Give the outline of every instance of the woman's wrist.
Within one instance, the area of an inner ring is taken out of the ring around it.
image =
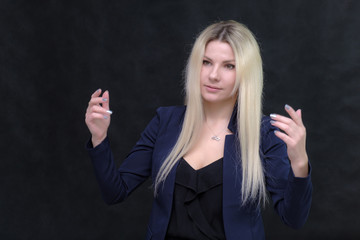
[[[93,147],[94,148],[103,142],[107,135],[102,136],[104,137],[92,137],[91,139]]]
[[[307,177],[309,172],[308,160],[307,156],[302,159],[297,161],[291,161],[291,167],[293,171],[295,177]]]

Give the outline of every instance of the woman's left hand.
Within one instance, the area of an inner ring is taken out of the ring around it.
[[[275,135],[285,142],[287,146],[287,150],[288,156],[290,160],[292,169],[296,177],[307,177],[309,169],[308,168],[308,158],[306,150],[306,130],[304,124],[303,126],[301,108],[296,111],[291,107],[289,105],[285,105],[285,110],[290,116],[290,118],[276,114],[269,114],[272,119],[271,124],[276,127],[282,130],[283,132],[279,131],[275,131]]]

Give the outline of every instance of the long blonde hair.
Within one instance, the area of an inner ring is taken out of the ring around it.
[[[235,56],[236,82],[233,90],[233,94],[237,94],[237,135],[241,158],[240,162],[242,169],[242,187],[241,194],[242,206],[249,202],[254,203],[265,203],[266,199],[266,192],[263,169],[260,157],[260,130],[262,111],[262,99],[263,77],[262,62],[259,47],[253,35],[247,27],[237,22],[231,20],[229,21],[222,21],[211,25],[201,32],[195,42],[186,67],[185,84],[186,97],[185,102],[187,106],[183,124],[181,132],[176,143],[171,151],[164,161],[159,171],[155,180],[155,196],[157,193],[161,183],[165,180],[171,170],[180,158],[186,154],[193,145],[204,118],[202,99],[200,91],[200,73],[202,65],[205,48],[208,43],[215,40],[228,43],[232,48]]]

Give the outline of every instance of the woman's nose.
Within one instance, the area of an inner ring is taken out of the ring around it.
[[[216,66],[214,66],[211,70],[209,77],[210,77],[210,80],[217,81],[219,80],[218,71],[218,67]]]

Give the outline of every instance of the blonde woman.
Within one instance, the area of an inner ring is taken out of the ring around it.
[[[234,21],[224,21],[211,25],[201,32],[194,44],[186,69],[186,93],[185,106],[159,108],[156,115],[148,125],[132,150],[119,169],[116,169],[107,136],[107,130],[110,123],[109,92],[98,90],[91,96],[86,115],[86,123],[92,135],[88,148],[104,200],[109,204],[121,202],[138,186],[151,176],[154,185],[154,201],[146,239],[265,239],[260,210],[270,196],[274,207],[285,224],[297,228],[305,223],[310,209],[312,189],[309,164],[305,146],[306,131],[301,119],[301,110],[296,110],[285,104],[285,109],[290,117],[273,114],[268,117],[262,116],[262,62],[257,42],[251,32],[243,25]]]

